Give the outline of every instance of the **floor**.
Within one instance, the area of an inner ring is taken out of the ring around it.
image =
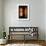
[[[29,44],[23,44],[25,43],[19,44],[21,43],[15,44],[14,43],[12,44],[0,45],[1,46],[43,46],[39,44],[31,44],[27,43]]]
[[[4,45],[0,45],[1,46],[46,46],[46,42],[42,40],[27,40],[25,41],[21,40],[17,41],[16,39],[16,41],[14,40],[10,41],[12,40],[8,41],[8,43]]]

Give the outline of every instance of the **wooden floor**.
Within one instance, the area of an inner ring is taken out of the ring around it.
[[[46,46],[46,42],[43,40],[11,40],[7,43],[20,43],[29,44],[27,43],[31,44],[29,43],[34,44],[39,44],[45,46]]]
[[[4,46],[8,44],[17,44],[19,43],[24,44],[22,43],[27,44],[40,44],[38,45],[46,46],[46,42],[43,40],[8,40],[7,44],[3,45],[0,45],[0,46]]]

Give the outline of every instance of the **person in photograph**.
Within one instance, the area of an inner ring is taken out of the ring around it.
[[[23,8],[19,8],[19,18],[23,18]]]

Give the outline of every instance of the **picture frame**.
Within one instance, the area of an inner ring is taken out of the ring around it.
[[[18,20],[29,20],[29,4],[18,4],[17,7],[17,16]]]

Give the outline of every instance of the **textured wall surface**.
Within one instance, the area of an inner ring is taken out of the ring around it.
[[[4,22],[3,22],[5,27],[5,31],[6,31],[8,36],[9,32],[9,28],[10,26],[15,27],[35,27],[33,26],[38,27],[39,27],[39,39],[45,39],[45,7],[44,0],[4,0]],[[30,15],[29,20],[17,20],[17,5],[19,4],[29,4],[29,17]]]
[[[0,38],[2,38],[2,0],[0,0]]]
[[[46,39],[46,0],[45,1],[45,41]]]

